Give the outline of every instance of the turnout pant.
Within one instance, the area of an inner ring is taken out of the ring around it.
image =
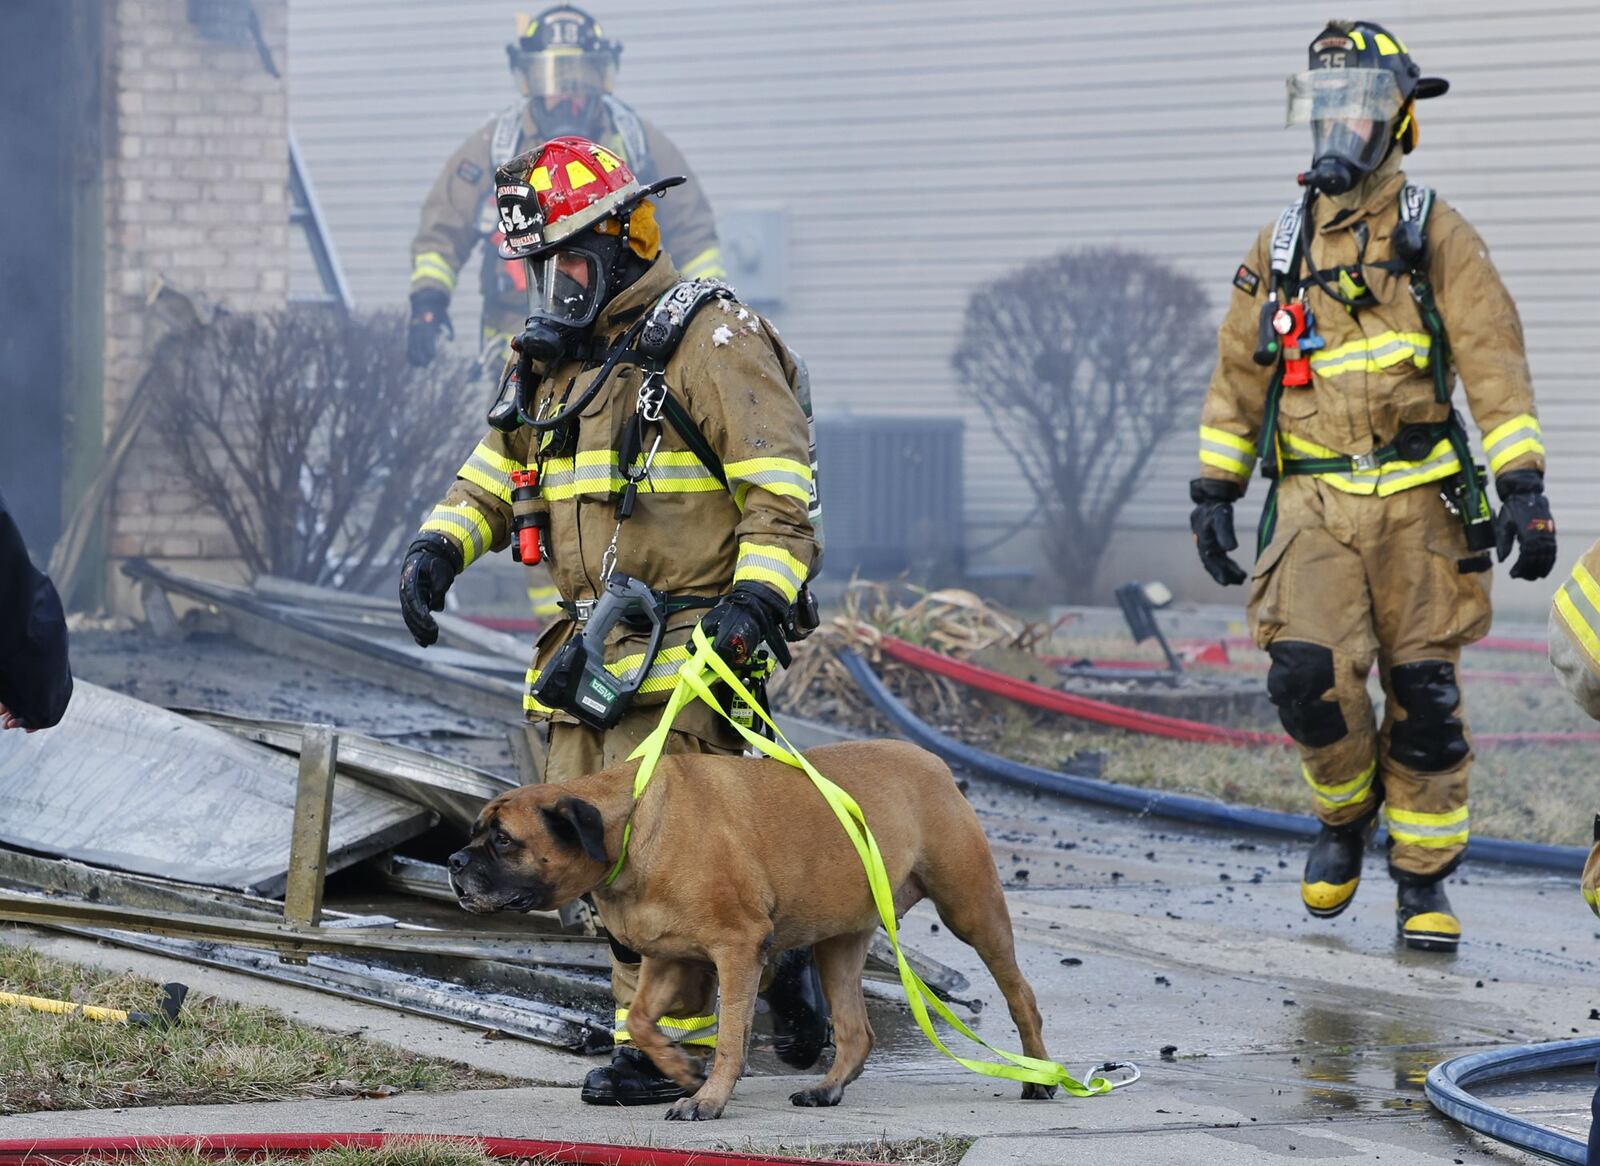
[[[1278,483],[1275,527],[1253,570],[1248,611],[1253,638],[1271,657],[1267,688],[1286,731],[1295,740],[1318,819],[1332,827],[1362,822],[1381,808],[1389,833],[1391,873],[1442,878],[1460,860],[1469,836],[1468,775],[1472,757],[1457,673],[1461,647],[1485,636],[1491,619],[1489,572],[1461,573],[1457,564],[1468,556],[1462,524],[1444,506],[1437,483],[1420,486],[1386,497],[1347,494],[1313,476],[1297,476]],[[1375,661],[1385,697],[1381,723],[1375,715],[1366,682]]]
[[[579,724],[551,723],[545,773],[546,781],[557,784],[622,763],[659,723],[664,708],[658,704],[629,710],[612,730],[604,732]],[[666,1035],[685,1044],[715,1046],[715,975],[708,963],[703,974],[693,978],[669,1004],[658,1025]],[[705,706],[697,702],[682,710],[665,748],[666,753],[736,754],[742,751],[743,742]],[[637,988],[640,957],[612,942],[612,990],[617,1005],[614,1038],[619,1043],[631,1040],[626,1031],[627,1012]]]

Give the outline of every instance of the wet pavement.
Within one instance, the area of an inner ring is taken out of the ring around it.
[[[834,1111],[794,1111],[784,1100],[793,1083],[764,1075],[743,1082],[727,1119],[709,1128],[666,1126],[639,1113],[601,1113],[578,1105],[567,1089],[516,1091],[538,1101],[501,1109],[488,1094],[455,1109],[423,1097],[362,1109],[360,1128],[439,1129],[509,1133],[539,1118],[545,1134],[617,1140],[644,1132],[660,1144],[794,1144],[940,1132],[983,1136],[968,1159],[977,1166],[1026,1161],[1282,1161],[1465,1162],[1523,1160],[1474,1138],[1429,1109],[1421,1084],[1428,1067],[1458,1052],[1600,1032],[1595,925],[1570,879],[1466,863],[1450,887],[1468,937],[1455,957],[1407,952],[1394,939],[1393,896],[1380,855],[1369,855],[1366,883],[1345,918],[1312,921],[1298,903],[1300,847],[1170,826],[976,782],[968,791],[990,834],[1017,933],[1020,962],[1039,996],[1052,1056],[1077,1069],[1114,1057],[1138,1061],[1146,1078],[1115,1097],[1029,1106],[1012,1101],[1014,1088],[974,1077],[930,1048],[903,1008],[884,1001],[871,1006],[879,1043],[865,1074]],[[943,931],[925,904],[906,917],[906,942],[966,973],[984,1007],[973,1024],[999,1046],[1015,1049],[1016,1039],[997,991],[972,951]],[[1516,1083],[1495,1096],[1576,1136],[1585,1135],[1591,1078],[1571,1073],[1551,1082]],[[325,1123],[336,1119],[297,1109],[259,1120]],[[31,1127],[27,1118],[0,1119],[0,1137]],[[385,697],[385,715],[411,715]],[[246,1118],[218,1115],[207,1128]]]

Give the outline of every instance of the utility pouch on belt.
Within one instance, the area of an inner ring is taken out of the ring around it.
[[[579,633],[566,642],[532,687],[531,696],[541,704],[568,712],[586,724],[604,731],[614,727],[625,713],[645,681],[658,654],[665,626],[663,610],[656,594],[641,581],[616,572],[606,581],[605,590]],[[605,645],[611,630],[623,619],[650,627],[647,645],[638,668],[625,678],[616,676],[605,667]]]

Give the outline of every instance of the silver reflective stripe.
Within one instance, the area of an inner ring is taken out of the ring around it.
[[[781,558],[752,550],[748,550],[740,554],[737,562],[735,575],[751,567],[763,568],[791,581],[792,585],[796,590],[807,581],[804,577],[796,574],[791,565]]]
[[[481,556],[486,548],[482,534],[477,525],[459,512],[440,508],[431,513],[424,527],[444,524],[459,531],[461,539],[470,546],[472,551],[470,558],[475,559]]]
[[[1570,578],[1563,585],[1561,590],[1572,604],[1578,614],[1593,632],[1600,636],[1600,612],[1576,578]]]
[[[810,495],[811,489],[811,480],[805,475],[795,472],[776,469],[768,469],[738,475],[732,480],[755,487],[761,487],[773,484],[789,484]]]
[[[602,100],[622,142],[625,159],[637,179],[642,183],[654,181],[656,176],[653,158],[648,147],[648,140],[642,121],[632,108],[612,94],[604,94]]]
[[[1427,358],[1432,345],[1425,339],[1418,343],[1404,337],[1397,337],[1375,348],[1348,350],[1313,356],[1310,361],[1313,372],[1323,375],[1347,365],[1354,365],[1356,370],[1364,370],[1368,363],[1375,363],[1385,368],[1384,358],[1396,355]]]
[[[1385,812],[1390,835],[1398,841],[1409,841],[1426,838],[1441,839],[1449,839],[1470,833],[1470,817],[1464,817],[1457,821],[1444,824],[1421,824],[1396,820],[1386,807]]]

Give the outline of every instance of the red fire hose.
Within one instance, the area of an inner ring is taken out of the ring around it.
[[[704,1150],[679,1150],[508,1138],[451,1138],[445,1135],[404,1135],[373,1133],[323,1133],[317,1134],[179,1135],[0,1140],[0,1166],[43,1166],[47,1163],[92,1162],[142,1158],[152,1153],[177,1150],[209,1158],[252,1157],[267,1154],[294,1156],[341,1148],[379,1148],[389,1141],[445,1140],[474,1142],[489,1157],[513,1160],[540,1159],[578,1166],[846,1166],[838,1161],[752,1155]]]
[[[1292,745],[1286,735],[1217,726],[1176,717],[1127,708],[1120,705],[1047,688],[925,649],[884,634],[878,643],[885,655],[902,663],[1026,705],[1096,723],[1176,740],[1237,746]],[[1600,731],[1475,733],[1476,742],[1491,744],[1584,744],[1600,742]]]

